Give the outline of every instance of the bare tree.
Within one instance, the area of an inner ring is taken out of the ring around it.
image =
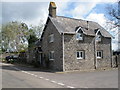
[[[118,50],[120,50],[120,1],[117,2],[112,5],[108,5],[107,7],[107,11],[108,15],[107,13],[108,16],[107,16],[109,20],[110,21],[107,21],[108,26],[110,26],[109,29],[112,30],[112,29],[116,30],[117,30],[117,32],[114,36],[115,38],[118,34],[118,42],[117,40],[118,44]],[[117,29],[115,29],[115,28],[116,28]]]
[[[112,28],[120,27],[120,22],[119,24],[120,18],[120,1],[117,2],[113,4],[115,5],[108,5],[107,8],[108,17],[110,21],[106,22],[109,23],[110,23],[114,25],[114,27]]]

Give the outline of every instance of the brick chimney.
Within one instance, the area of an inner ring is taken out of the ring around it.
[[[49,9],[49,16],[54,17],[56,17],[56,6],[55,2],[50,2]]]

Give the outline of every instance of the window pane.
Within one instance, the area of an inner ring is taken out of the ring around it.
[[[77,52],[77,58],[79,58],[79,52]]]
[[[102,58],[102,51],[97,51],[97,58]]]
[[[54,59],[54,52],[52,52],[52,59]]]
[[[49,59],[54,59],[54,51],[51,51],[49,54]]]
[[[54,40],[54,34],[51,34],[49,37],[49,42],[53,42]]]
[[[83,52],[80,52],[80,56],[82,59],[83,55]]]
[[[83,35],[81,33],[77,33],[76,35],[76,39],[79,40],[83,40]]]
[[[84,57],[84,51],[77,51],[76,55],[77,53],[77,59],[83,59]]]
[[[101,52],[99,52],[99,57],[101,57]]]
[[[101,37],[102,36],[98,35],[97,34],[96,41],[101,41]]]
[[[78,32],[76,35],[77,40],[78,39],[79,39],[80,36]]]

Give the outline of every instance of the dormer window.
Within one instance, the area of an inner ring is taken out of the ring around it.
[[[95,32],[96,36],[95,36],[96,38],[96,42],[101,42],[101,38],[102,36],[100,30],[101,29],[96,29]]]
[[[76,40],[83,40],[83,32],[81,27],[78,27],[78,29],[76,29]]]
[[[77,33],[76,36],[76,40],[83,40],[83,34],[81,33]]]
[[[97,35],[96,40],[97,42],[101,42],[101,35]]]

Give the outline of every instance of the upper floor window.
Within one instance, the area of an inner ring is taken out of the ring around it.
[[[49,37],[49,42],[51,42],[49,43],[54,42],[54,34],[51,34]]]
[[[84,59],[84,51],[77,51],[76,53],[77,59]]]
[[[77,33],[76,36],[76,40],[83,40],[83,34],[81,33]]]
[[[82,27],[78,27],[76,30],[76,40],[83,40],[83,32]]]
[[[103,54],[102,51],[97,51],[97,58],[102,58]]]
[[[49,60],[54,60],[54,51],[50,51],[49,54]]]
[[[101,35],[97,35],[96,40],[97,42],[101,42]]]

